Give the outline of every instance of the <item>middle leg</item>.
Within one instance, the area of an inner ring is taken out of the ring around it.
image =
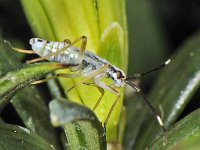
[[[95,111],[101,101],[103,97],[105,92],[103,88],[100,87],[93,83],[84,83],[85,85],[94,86],[98,89],[101,94],[99,98],[98,99],[98,100],[95,104],[93,108],[93,111]]]
[[[98,76],[104,72],[106,72],[104,71],[108,69],[110,65],[108,64],[105,65],[100,68],[96,70],[92,73],[89,75],[85,77],[86,78],[81,81],[77,83],[69,89],[65,92],[68,92],[79,85],[84,83],[89,80],[95,77],[96,76]]]
[[[120,96],[120,93],[110,86],[105,84],[105,83],[100,80],[106,76],[107,75],[103,74],[102,75],[97,77],[97,78],[94,79],[95,84],[100,87],[104,90],[108,90],[109,91],[115,95],[116,95],[116,98],[110,109],[108,114],[104,123],[104,126],[106,126],[109,120],[114,109],[116,105],[119,100]]]

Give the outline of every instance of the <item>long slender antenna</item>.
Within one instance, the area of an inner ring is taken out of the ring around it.
[[[168,65],[172,60],[171,58],[166,61],[162,63],[157,66],[145,71],[146,72],[140,73],[138,73],[127,77],[127,78],[132,80],[141,78],[143,76],[150,73],[158,70]]]
[[[144,94],[143,93],[139,87],[130,81],[126,81],[128,80],[124,81],[133,88],[136,92],[142,96],[145,103],[148,107],[149,109],[153,114],[156,118],[163,131],[166,132],[167,130],[165,127],[163,122],[159,114],[156,110],[151,104]]]
[[[155,67],[152,68],[142,73],[141,72],[141,76],[143,76],[147,74],[160,69],[168,65],[171,61],[171,59],[168,59],[168,60]]]

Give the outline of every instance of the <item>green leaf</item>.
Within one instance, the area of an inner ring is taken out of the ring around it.
[[[100,36],[99,33],[98,20],[98,16],[96,11],[95,1],[93,0],[82,1],[76,0],[72,1],[62,0],[53,1],[55,0],[44,0],[40,1],[30,0],[31,1],[22,0],[22,5],[24,9],[30,24],[35,34],[40,37],[51,40],[62,40],[66,39],[74,40],[79,37],[84,35],[88,37],[89,41],[87,45],[87,48],[94,52],[97,50],[99,40]]]
[[[49,116],[49,112],[47,106],[46,106],[44,101],[38,93],[38,91],[32,86],[30,87],[26,87],[26,88],[22,90],[13,97],[11,101],[17,112],[27,128],[38,135],[42,138],[46,140],[47,142],[52,144],[57,149],[59,149],[58,138],[56,135],[55,129],[54,129],[50,123]]]
[[[27,129],[19,126],[1,123],[0,126],[0,149],[5,150],[14,150],[18,149],[23,150],[55,150],[55,148],[39,136]]]
[[[74,39],[83,35],[84,35],[88,37],[87,49],[88,49],[93,52],[96,53],[97,49],[98,49],[100,36],[99,26],[99,22],[97,6],[96,0],[88,0],[84,1],[76,0],[71,1],[65,0],[63,2],[65,9],[66,10],[61,13],[66,14],[67,14],[66,19],[68,21],[68,25],[70,25],[70,28],[65,26],[64,28],[65,28],[71,32],[71,34],[66,33],[65,35],[68,38]],[[62,30],[58,30],[59,34],[60,33],[64,32]],[[58,16],[59,15],[55,15],[56,19]]]
[[[46,11],[44,10],[44,6],[42,5],[40,0],[28,0],[30,1],[25,0],[21,0],[24,11],[26,12],[28,16],[27,18],[30,23],[31,23],[31,27],[35,34],[38,35],[40,34],[41,37],[47,37],[52,40],[55,40],[56,38],[56,34],[51,23],[49,16],[48,16]],[[38,10],[36,11],[29,11],[31,10]]]
[[[200,43],[199,45],[200,37],[199,32],[197,35],[191,38],[179,49],[177,54],[174,57],[174,61],[166,67],[153,87],[152,91],[148,97],[155,107],[156,106],[161,105],[164,113],[164,122],[165,126],[170,127],[178,117],[191,98],[199,87],[200,83]],[[162,133],[159,128],[158,124],[152,115],[146,115],[146,119],[143,123],[139,133],[138,132],[138,137],[136,141],[137,145],[136,149],[142,149],[147,146],[148,146],[158,138]]]
[[[106,139],[103,127],[102,126],[95,115],[91,110],[84,106],[71,102],[70,102],[65,99],[58,99],[60,100],[55,100],[51,101],[49,105],[50,109],[50,115],[51,121],[54,126],[63,126],[65,131],[68,142],[70,149],[74,150],[79,149],[103,149],[101,150],[106,149]]]
[[[150,150],[156,150],[177,149],[194,150],[198,150],[200,145],[199,141],[200,135],[200,109],[198,109],[193,112],[178,122],[171,128],[170,128],[165,137],[160,138],[159,140],[150,147]]]
[[[97,0],[97,9],[99,17],[99,23],[101,35],[105,30],[112,22],[116,22],[117,21],[126,31],[126,22],[125,5],[125,1],[123,0]],[[109,14],[108,12],[109,10]]]
[[[128,25],[129,33],[128,32],[129,38],[129,52],[128,71],[130,75],[134,73],[142,72],[147,69],[160,63],[163,59],[167,52],[166,52],[168,48],[167,45],[168,44],[164,36],[160,18],[159,14],[154,7],[156,6],[154,1],[144,0],[126,0],[127,16]],[[134,93],[132,89],[126,88],[127,93],[129,93],[129,97],[125,97],[125,104],[127,108],[127,124],[124,139],[124,143],[123,145],[125,149],[132,149],[133,145],[136,144],[135,140],[139,131],[138,131],[145,115],[146,110],[144,105],[142,98],[137,95],[137,93]],[[153,74],[149,74],[143,81],[144,86],[148,78],[152,83],[152,78],[150,78]],[[155,77],[156,72],[153,75]],[[149,100],[152,101],[152,99]],[[130,95],[131,92],[131,97]]]
[[[50,80],[47,82],[47,84],[49,88],[50,93],[52,98],[57,98],[64,97],[65,94],[62,88],[58,82],[58,80],[52,80],[54,79]],[[53,76],[51,75],[53,74],[50,75],[49,73],[46,78]]]
[[[17,93],[16,94],[12,99],[11,102],[21,119],[26,127],[40,136],[44,139],[46,139],[47,142],[52,144],[55,148],[59,149],[58,143],[57,139],[58,139],[53,128],[50,123],[49,118],[49,113],[48,108],[41,97],[39,93],[34,86],[30,86]],[[20,66],[20,63],[16,57],[13,55],[17,54],[19,54],[12,50],[8,46],[4,44],[2,47],[0,58],[0,68],[1,72],[6,72],[11,69],[16,68],[16,65]]]
[[[127,60],[125,56],[127,54],[127,50],[125,49],[124,48],[125,39],[124,38],[124,33],[123,29],[119,23],[117,22],[111,22],[113,23],[109,24],[102,34],[100,42],[99,50],[97,54],[103,58],[104,58],[111,61],[111,64],[115,65],[120,68],[125,69],[127,65],[128,60]]]
[[[128,45],[125,9],[125,0],[119,0],[116,1],[112,0],[105,1],[87,0],[83,1],[77,0],[72,1],[64,0],[56,0],[58,1],[49,0],[37,1],[31,0],[28,2],[25,0],[21,1],[30,24],[33,29],[34,33],[39,37],[51,40],[56,40],[61,41],[67,38],[72,41],[79,37],[83,35],[88,37],[87,49],[96,54],[97,52],[104,51],[104,45],[100,49],[101,39],[105,40],[102,34],[104,34],[107,27],[110,32],[110,27],[113,23],[118,24],[110,33],[106,32],[106,40],[110,40],[112,41],[108,48],[114,47],[114,49],[106,49],[105,55],[108,51],[110,55],[112,52],[112,57],[108,57],[108,61],[114,62],[113,66],[114,65],[122,66],[121,69],[125,70],[127,63],[127,56],[128,58],[127,49]],[[83,86],[82,85],[77,87],[68,93],[67,92],[67,97],[71,100],[78,103],[83,104],[91,108],[95,105],[100,95],[98,91],[95,87]],[[107,131],[107,141],[117,141],[117,127],[121,110],[122,99],[118,104],[109,121]],[[100,120],[104,122],[108,113],[106,113],[110,110],[111,106],[116,97],[114,94],[109,94],[108,95],[106,91],[106,95],[99,106],[95,112]],[[61,86],[63,87],[64,91],[70,89],[74,84],[83,79],[60,79]],[[41,16],[37,13],[35,13],[37,9],[41,12]],[[66,70],[62,70],[62,72],[68,72]],[[75,46],[79,47],[80,43]],[[109,41],[104,42],[109,44]],[[119,91],[122,93],[123,89]],[[109,10],[109,16],[107,12],[108,12]],[[48,34],[43,34],[48,32]],[[43,26],[42,24],[46,24]]]
[[[137,144],[135,140],[136,140],[140,127],[145,116],[145,112],[148,110],[146,110],[141,102],[143,101],[142,97],[140,97],[136,92],[133,96],[132,94],[130,99],[129,97],[129,100],[126,105],[127,111],[127,116],[126,121],[127,119],[125,130],[123,141],[123,143],[124,149],[128,150],[132,150],[134,144]]]
[[[55,126],[62,126],[69,122],[72,122],[76,120],[90,120],[92,121],[96,119],[97,120],[96,116],[93,114],[91,110],[86,107],[80,105],[72,102],[67,101],[66,99],[62,98],[63,99],[55,100],[51,101],[49,105],[50,111],[51,123]]]
[[[10,100],[15,93],[21,89],[35,81],[39,80],[40,78],[45,76],[47,74],[56,70],[56,69],[60,69],[64,67],[63,66],[59,64],[55,63],[37,63],[39,64],[24,65],[22,68],[7,72],[6,74],[1,75],[0,82],[0,112]]]

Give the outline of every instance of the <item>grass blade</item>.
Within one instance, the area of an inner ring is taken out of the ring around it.
[[[188,40],[178,51],[178,52],[174,57],[174,61],[168,66],[164,70],[160,75],[159,79],[155,84],[148,98],[153,102],[154,106],[161,105],[164,113],[164,122],[167,127],[170,127],[178,117],[185,107],[191,98],[199,87],[200,83],[200,43],[199,45],[200,38],[200,34],[198,34]],[[136,143],[138,143],[136,150],[141,149],[149,145],[159,137],[161,133],[158,125],[156,121],[153,121],[152,115],[146,115],[146,120],[144,121],[139,133]]]
[[[73,150],[80,149],[106,149],[106,141],[105,132],[101,124],[98,120],[97,118],[91,110],[84,106],[68,101],[64,99],[60,99],[58,100],[54,100],[49,103],[50,111],[51,121],[54,126],[63,126],[68,142],[69,147]]]

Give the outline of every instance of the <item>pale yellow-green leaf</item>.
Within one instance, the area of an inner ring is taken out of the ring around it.
[[[65,39],[69,39],[72,41],[83,35],[88,37],[87,49],[97,54],[111,62],[112,64],[117,66],[121,69],[126,71],[128,53],[127,52],[127,33],[125,9],[125,0],[83,0],[85,1],[75,0],[71,1],[67,0],[59,0],[55,1],[51,0],[22,0],[22,4],[29,22],[36,36],[44,39],[61,41]],[[100,93],[96,87],[84,85],[82,84],[70,91],[67,95],[69,99],[76,102],[87,106],[92,109],[100,96]],[[107,127],[107,141],[117,141],[117,127],[121,109],[123,94],[123,90],[118,90],[122,95],[118,103],[109,120]],[[106,118],[111,106],[116,98],[114,94],[107,91],[99,106],[95,111],[100,121],[104,122]],[[78,79],[62,79],[60,81],[62,86],[65,91],[70,88],[76,83],[82,80],[82,78]],[[75,46],[80,47],[80,42]],[[62,70],[61,72],[70,72]],[[37,12],[38,9],[41,12]]]

